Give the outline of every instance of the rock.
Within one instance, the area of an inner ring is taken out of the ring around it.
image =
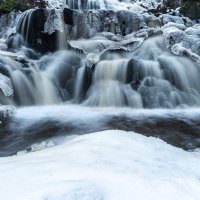
[[[52,52],[56,50],[57,48],[57,37],[58,31],[53,32],[52,34],[48,34],[48,33],[44,31],[45,24],[48,16],[49,12],[55,12],[53,11],[42,9],[37,9],[32,11],[28,11],[27,15],[24,14],[24,17],[22,17],[18,24],[17,31],[19,33],[23,36],[28,46],[34,49],[39,52],[43,53]],[[24,30],[24,23],[26,27]]]
[[[9,118],[9,117],[15,113],[16,108],[14,106],[8,105],[0,105],[0,126],[2,123],[2,121],[4,121]]]
[[[163,27],[163,30],[166,46],[171,49],[171,50],[175,55],[184,56],[188,57],[194,60],[198,63],[200,64],[200,25],[198,24],[196,24],[191,27],[187,28],[182,25],[181,26],[174,23],[169,23]]]
[[[156,19],[149,19],[147,23],[147,26],[150,27],[154,28],[159,27],[163,26],[162,25],[161,21],[162,20],[158,19],[154,18]]]
[[[175,9],[179,7],[180,7],[181,1],[182,0],[163,0],[163,5],[164,5],[169,8],[171,9]]]
[[[192,19],[200,19],[200,1],[198,0],[182,0],[181,7],[181,13],[186,16]]]
[[[2,14],[0,11],[0,38],[4,38],[5,39],[9,37],[12,33],[15,33],[15,27],[17,22],[20,17],[21,13],[13,11],[13,12]]]
[[[45,8],[46,6],[46,5],[45,1],[41,0],[34,1],[34,0],[8,0],[4,1],[6,0],[2,1],[4,2],[0,1],[0,13],[8,13],[14,10],[17,11],[23,11],[21,12],[28,10],[28,9],[32,9],[36,7],[41,8]]]
[[[120,26],[121,32],[123,36],[127,35],[133,32],[134,31],[138,31],[140,28],[140,19],[138,15],[136,14],[138,13],[127,11],[119,11],[117,12],[117,16]]]
[[[72,25],[73,25],[73,10],[66,8],[65,7],[63,11],[64,19],[65,24]]]

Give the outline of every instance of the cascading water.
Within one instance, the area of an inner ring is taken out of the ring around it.
[[[17,32],[21,34],[23,37],[26,43],[29,39],[31,30],[31,23],[32,13],[35,11],[33,10],[28,10],[24,12],[21,16],[18,23],[17,28]]]
[[[174,56],[165,49],[162,37],[157,35],[157,37],[148,39],[139,49],[132,53],[126,54],[114,53],[107,53],[94,68],[94,70],[87,68],[82,60],[81,56],[73,52],[59,51],[57,53],[44,56],[40,60],[25,64],[21,64],[9,58],[1,58],[1,63],[5,65],[3,69],[10,77],[14,87],[15,93],[14,99],[12,105],[35,105],[56,103],[70,100],[77,102],[82,102],[86,105],[91,106],[128,106],[136,108],[174,108],[182,106],[200,106],[200,70],[199,65],[186,58]],[[3,104],[12,102],[11,100],[5,103],[5,98],[2,94],[1,101]]]
[[[95,71],[93,75],[93,82],[91,87],[87,94],[88,98],[85,103],[88,105],[97,106],[124,106],[126,105],[134,107],[141,108],[142,107],[142,103],[140,97],[138,93],[132,89],[130,85],[126,84],[127,78],[127,70],[128,60],[114,60],[112,61],[102,61],[98,63],[95,69]]]
[[[66,0],[66,4],[70,7],[69,8],[73,9],[77,9],[79,10],[83,9],[87,10],[96,9],[105,9],[106,7],[106,0]]]
[[[140,119],[138,113],[136,122],[128,117],[124,119],[120,112],[120,118],[109,116],[111,121],[107,124],[107,116],[99,117],[97,121],[98,125],[88,126],[88,122],[80,123],[77,128],[70,120],[62,123],[58,112],[56,120],[52,115],[49,123],[48,118],[51,108],[57,110],[53,105],[67,105],[78,104],[82,106],[92,107],[87,109],[95,110],[93,107],[120,107],[124,107],[144,109],[176,109],[200,107],[200,67],[198,63],[186,57],[174,56],[166,46],[166,38],[164,34],[161,35],[161,19],[143,12],[145,8],[129,7],[135,1],[81,0],[76,1],[67,0],[65,9],[46,10],[40,9],[30,10],[23,13],[17,25],[17,33],[10,36],[6,42],[9,52],[6,53],[0,50],[0,73],[11,79],[15,95],[6,98],[1,90],[0,97],[0,104],[10,104],[19,107],[41,105],[50,105],[40,123],[34,119],[35,124],[29,121],[27,127],[19,122],[21,118],[9,122],[0,132],[12,132],[12,138],[20,138],[17,142],[13,142],[13,146],[27,140],[25,136],[19,136],[21,132],[29,132],[34,135],[36,133],[41,134],[38,140],[34,139],[27,143],[37,142],[67,131],[71,134],[82,134],[82,127],[85,132],[109,129],[109,127],[137,131],[137,125],[142,133],[146,133],[140,120],[145,121],[144,117]],[[171,32],[179,25],[183,31],[187,27],[183,24],[174,25],[172,21],[169,24],[174,26]],[[5,135],[5,150],[11,148],[9,141]],[[176,117],[171,120],[169,115],[167,123],[172,123],[175,128],[177,123],[172,122]],[[13,128],[16,124],[20,124],[19,132],[15,132]],[[44,127],[40,132],[35,131],[34,125],[39,128]],[[145,125],[149,126],[148,132],[153,125],[147,121]],[[184,19],[182,23],[194,23]],[[169,20],[165,15],[162,22]],[[155,122],[159,124],[159,120],[155,116]],[[196,140],[194,147],[199,146]],[[80,117],[75,112],[71,114]],[[169,38],[172,43],[174,38]],[[134,124],[134,130],[130,124]],[[163,133],[161,129],[158,135]],[[36,112],[41,109],[36,108]],[[66,108],[66,112],[71,110]],[[63,119],[68,119],[65,115]],[[190,55],[186,53],[181,55]],[[198,132],[199,128],[194,130]]]

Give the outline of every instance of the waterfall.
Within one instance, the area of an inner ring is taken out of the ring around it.
[[[66,4],[70,7],[68,8],[75,9],[79,9],[79,10],[83,8],[83,2],[85,1],[81,0],[66,0]]]
[[[23,37],[26,43],[27,43],[27,42],[29,39],[31,31],[31,26],[32,26],[31,22],[32,18],[32,14],[34,11],[34,9],[30,9],[32,10],[28,10],[23,13],[20,18],[17,26],[17,32],[21,34]]]
[[[7,98],[0,94],[0,104],[11,104],[20,106],[29,105],[39,105],[63,103],[68,101],[89,106],[107,106],[145,108],[167,108],[190,107],[196,107],[200,106],[200,69],[199,65],[185,57],[180,57],[173,55],[165,46],[163,36],[159,35],[146,39],[140,47],[131,52],[122,53],[121,51],[105,52],[113,44],[113,49],[120,49],[120,42],[123,43],[123,38],[136,37],[127,34],[136,31],[140,31],[139,27],[143,22],[139,24],[137,15],[131,16],[130,21],[138,22],[136,29],[132,29],[124,36],[119,36],[122,31],[116,31],[118,23],[123,25],[130,12],[120,10],[117,19],[113,12],[106,13],[104,10],[98,12],[92,11],[88,12],[76,11],[66,8],[66,15],[63,14],[63,10],[56,9],[52,10],[45,10],[41,9],[29,10],[23,13],[20,18],[17,27],[17,34],[11,37],[7,41],[8,47],[17,53],[22,52],[26,59],[19,61],[16,54],[13,58],[5,57],[0,55],[0,72],[6,76],[10,77],[14,90],[14,96]],[[105,0],[67,0],[66,3],[71,9],[106,9],[124,4],[131,3],[131,1]],[[72,48],[83,51],[80,54],[66,49],[68,40]],[[96,58],[97,62],[91,70],[87,64],[91,60]],[[30,48],[27,51],[27,46],[41,51],[43,56],[36,53]],[[46,47],[55,53],[42,52]],[[118,22],[118,17],[124,17],[123,22]],[[128,44],[123,46],[124,49],[129,49]],[[101,21],[102,17],[107,17],[105,21]],[[111,31],[108,33],[100,33],[103,31]],[[41,18],[43,18],[38,23],[34,23]],[[51,42],[47,41],[51,38]]]
[[[200,106],[200,69],[199,65],[186,58],[174,56],[165,48],[162,35],[147,39],[142,46],[132,53],[106,53],[92,70],[85,66],[84,57],[74,52],[64,51],[59,51],[53,54],[46,55],[37,60],[33,60],[23,64],[10,58],[0,56],[0,72],[10,77],[14,88],[14,98],[5,98],[4,95],[0,95],[0,103],[5,104],[12,104],[21,106],[26,105],[38,105],[62,103],[66,101],[70,101],[90,106],[115,106],[120,107],[127,106],[137,108],[162,108],[193,107]]]
[[[66,6],[67,4],[69,8],[79,10],[90,10],[95,9],[93,10],[102,9],[110,9],[113,7],[111,6],[109,1],[105,0],[66,0]],[[117,4],[121,2],[122,1],[114,0],[111,2]],[[109,6],[110,5],[110,8]]]
[[[72,98],[73,94],[75,78],[75,72],[79,66],[80,58],[76,56],[76,54],[64,51],[62,51],[50,56],[48,55],[43,57],[38,61],[25,64],[22,64],[9,58],[5,58],[0,56],[0,63],[2,67],[0,68],[0,72],[10,77],[12,83],[14,88],[14,96],[11,98],[6,98],[2,95],[0,95],[0,103],[5,104],[10,104],[22,106],[27,105],[38,105],[55,104],[66,100]]]
[[[126,85],[128,61],[124,60],[116,60],[118,61],[112,60],[114,61],[102,61],[97,64],[93,77],[93,82],[91,87],[88,93],[88,98],[85,102],[85,104],[93,106],[123,106],[127,105],[135,107],[142,107],[142,102],[140,98],[138,93],[136,91],[132,90],[130,85]]]

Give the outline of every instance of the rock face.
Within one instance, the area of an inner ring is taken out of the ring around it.
[[[56,38],[57,32],[55,31],[54,33],[50,34],[44,32],[44,29],[45,23],[47,19],[47,14],[45,9],[37,9],[31,12],[30,11],[22,17],[21,18],[18,24],[17,31],[19,33],[23,36],[25,40],[28,44],[28,46],[42,53],[43,53],[56,50]]]
[[[163,4],[167,7],[174,9],[178,8],[179,6],[180,8],[181,0],[163,0]]]
[[[32,0],[5,0],[7,1],[3,0],[0,0],[0,13],[4,13],[2,14],[8,13],[14,10],[17,11],[23,11],[37,7],[40,8],[45,8],[46,6],[46,5],[45,1],[41,0],[36,0],[38,1]]]
[[[200,1],[198,0],[182,0],[181,6],[181,10],[182,14],[192,19],[200,19]]]

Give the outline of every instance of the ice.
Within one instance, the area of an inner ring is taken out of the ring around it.
[[[14,91],[13,90],[12,84],[9,78],[4,75],[0,73],[0,88],[3,92],[5,96],[9,96],[13,95]]]
[[[57,30],[61,32],[63,32],[63,27],[62,20],[61,11],[59,10],[52,10],[48,11],[48,14],[47,19],[44,26],[44,32],[49,34],[49,35],[56,31]]]
[[[16,26],[18,22],[21,15],[21,14],[22,13],[13,11],[8,14],[4,14],[0,16],[0,39],[4,41],[6,41],[6,40],[11,34],[16,33]]]
[[[146,200],[157,200],[161,199],[166,200],[180,199],[185,200],[198,200],[200,195],[200,158],[198,152],[192,153],[173,147],[158,139],[144,136],[132,132],[116,131],[110,130],[66,139],[66,141],[59,145],[31,153],[5,158],[0,158],[0,178],[1,200],[27,200],[77,200],[81,199],[90,200],[120,200],[124,199],[129,200],[135,199]]]
[[[2,119],[3,118],[4,119],[8,117],[13,114],[14,114],[15,110],[15,107],[10,105],[5,105],[7,106],[3,105],[5,106],[1,105],[0,106],[0,118]]]
[[[198,24],[196,24],[192,26],[187,28],[183,25],[174,23],[167,23],[163,28],[163,33],[167,47],[171,49],[171,50],[174,54],[182,56],[186,56],[196,61],[196,62],[200,63],[200,25]]]
[[[94,0],[98,2],[100,9],[105,9],[105,8],[109,9],[122,10],[127,10],[142,11],[146,10],[148,8],[156,8],[160,3],[161,5],[161,1],[157,0],[145,0],[141,1],[137,0],[121,0],[123,1],[115,0]],[[64,0],[45,0],[47,3],[49,9],[56,9],[64,7],[66,3],[65,2]]]
[[[3,57],[5,58],[6,57],[19,61],[25,61],[26,60],[26,56],[21,54],[23,54],[23,52],[12,53],[14,52],[0,50],[0,58]]]
[[[63,7],[65,3],[64,4],[64,0],[44,0],[46,1],[48,6],[47,7],[47,8],[52,9],[58,9]]]

